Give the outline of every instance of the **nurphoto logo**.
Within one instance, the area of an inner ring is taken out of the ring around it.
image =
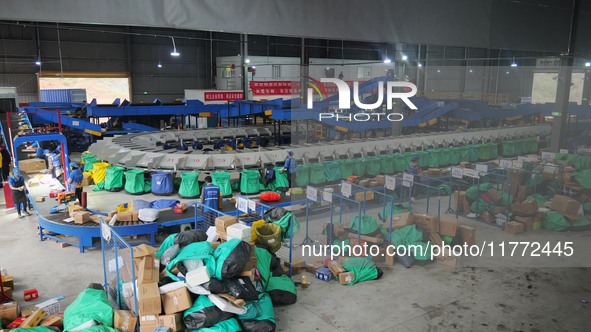
[[[321,83],[332,83],[336,85],[338,90],[338,111],[333,113],[319,113],[319,120],[330,118],[334,118],[338,121],[341,120],[365,122],[373,119],[379,121],[384,118],[390,121],[402,121],[404,117],[401,113],[381,113],[375,112],[367,113],[343,114],[343,110],[347,110],[351,109],[351,95],[350,88],[345,81],[333,78],[320,78]],[[417,92],[417,88],[414,83],[402,81],[388,81],[386,87],[386,106],[387,110],[392,110],[393,100],[398,99],[402,100],[410,109],[414,110],[418,109],[409,98],[415,96]],[[379,81],[377,91],[378,96],[377,100],[373,103],[364,104],[360,99],[359,94],[359,82],[353,82],[353,101],[356,107],[363,110],[377,109],[384,103],[384,82]],[[309,88],[307,91],[307,109],[313,109],[313,89]],[[410,89],[410,91],[400,92],[395,92],[396,88]]]

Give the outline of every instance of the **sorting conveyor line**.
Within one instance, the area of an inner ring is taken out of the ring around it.
[[[551,128],[548,124],[522,127],[498,128],[460,132],[445,132],[424,134],[408,135],[391,138],[335,141],[328,143],[304,144],[289,146],[247,149],[227,151],[223,150],[216,151],[188,150],[189,151],[166,150],[154,151],[155,142],[159,141],[162,135],[192,135],[198,139],[203,139],[201,130],[193,130],[166,132],[134,134],[101,140],[91,146],[88,150],[98,157],[114,165],[151,170],[198,170],[221,169],[229,170],[245,167],[259,167],[263,165],[282,163],[287,155],[287,149],[291,149],[294,153],[295,158],[309,160],[340,159],[341,155],[350,158],[359,154],[366,156],[371,154],[390,153],[396,150],[404,150],[408,148],[419,148],[427,146],[437,146],[444,144],[462,145],[480,141],[491,141],[516,137],[530,137],[549,133]],[[142,145],[142,150],[135,148]],[[136,147],[130,148],[130,143]]]
[[[57,124],[61,122],[61,125],[82,131],[86,133],[98,136],[102,136],[102,128],[98,125],[91,123],[85,119],[78,118],[74,118],[64,115],[58,114],[58,112],[44,112],[43,111],[34,113],[34,116],[48,122]]]

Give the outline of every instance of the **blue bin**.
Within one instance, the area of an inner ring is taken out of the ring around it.
[[[151,183],[152,193],[155,195],[161,195],[165,196],[173,194],[173,181],[171,172],[153,172],[151,179],[152,179]]]

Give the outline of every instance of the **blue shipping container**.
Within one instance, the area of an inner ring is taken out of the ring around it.
[[[80,103],[84,100],[86,100],[86,89],[41,89],[41,102],[55,102],[76,103]]]

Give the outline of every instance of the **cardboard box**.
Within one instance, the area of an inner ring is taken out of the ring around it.
[[[344,273],[340,273],[338,277],[339,279],[339,283],[343,285],[347,285],[353,281],[354,277],[354,273],[352,272],[342,272]]]
[[[0,320],[7,325],[19,317],[19,307],[17,301],[12,301],[14,302],[9,302],[1,304],[0,305]]]
[[[493,215],[502,214],[506,214],[508,209],[507,208],[506,206],[494,206],[493,209]]]
[[[578,219],[577,214],[581,207],[581,203],[567,196],[561,195],[555,195],[552,200],[550,208],[561,213],[570,218],[574,219]]]
[[[192,303],[187,287],[183,287],[175,290],[171,292],[166,293],[161,296],[165,314],[169,315],[181,312],[191,307]]]
[[[46,169],[47,166],[45,160],[36,158],[34,159],[20,160],[18,164],[18,166],[21,172],[23,172],[27,173],[40,171]]]
[[[90,220],[90,215],[91,213],[87,211],[77,211],[73,213],[74,223],[77,224],[83,224]]]
[[[413,220],[416,225],[420,228],[430,233],[438,233],[440,229],[439,221],[437,217],[431,215],[421,214],[413,214]]]
[[[121,332],[134,332],[137,324],[137,319],[135,315],[132,311],[128,310],[114,310],[114,328]]]
[[[50,326],[61,328],[63,325],[63,319],[61,316],[53,315],[51,316],[49,316],[42,320],[42,321],[40,325],[43,326],[49,327]]]
[[[505,223],[505,232],[512,234],[519,234],[524,232],[524,224],[514,221],[510,221]]]
[[[440,219],[440,228],[439,233],[444,236],[448,236],[455,237],[457,231],[458,223],[457,219],[453,217],[443,216]]]
[[[408,212],[403,212],[405,213],[393,214],[392,219],[392,228],[395,229],[401,228],[406,226],[409,225],[413,224],[413,218],[412,213]]]
[[[158,316],[156,315],[146,315],[144,316],[140,316],[139,318],[140,328],[140,332],[151,332],[158,327]]]
[[[486,211],[485,211],[481,214],[480,218],[484,221],[489,223],[493,223],[495,222],[495,218],[491,214]]]
[[[38,308],[37,308],[34,306],[30,307],[28,307],[21,310],[20,316],[23,317],[28,317],[32,315]]]
[[[466,198],[466,192],[464,191],[454,191],[453,196],[453,209],[457,211],[459,210],[461,211],[463,207],[463,202]]]
[[[162,327],[169,327],[171,332],[179,332],[184,330],[183,321],[183,314],[181,313],[176,313],[178,314],[170,315],[162,315],[158,317],[158,325]]]
[[[522,217],[515,217],[516,221],[524,225],[524,232],[531,231],[533,231],[533,222],[534,222],[533,218],[529,217],[524,218]],[[517,220],[517,218],[521,218],[521,220]]]
[[[41,321],[45,316],[46,314],[44,310],[41,309],[37,309],[33,314],[26,318],[24,322],[20,325],[20,328],[29,328],[38,326]]]
[[[81,183],[82,186],[89,186],[92,182],[92,177],[90,173],[91,172],[84,172],[83,175],[83,179]]]
[[[74,213],[80,211],[84,211],[84,208],[78,205],[71,205],[73,206],[68,206],[68,212],[70,217],[74,217]]]
[[[339,263],[338,261],[333,260],[329,262],[327,266],[329,268],[333,275],[337,276],[345,272],[345,271]]]
[[[359,192],[355,193],[355,200],[358,201],[363,202],[364,200],[367,201],[373,200],[375,195],[373,191],[367,191],[365,192]]]
[[[529,195],[533,194],[533,187],[525,186],[523,185],[518,188],[516,198],[517,202],[523,202]]]
[[[139,212],[136,210],[132,210],[134,211],[116,213],[116,220],[122,222],[134,222],[139,220],[138,215],[139,217]]]
[[[91,214],[89,217],[89,221],[96,222],[94,223],[100,224],[100,218],[104,218],[102,219],[106,221],[107,222],[111,220],[108,220],[106,216],[95,214]]]
[[[526,200],[521,203],[514,203],[511,205],[511,209],[514,214],[522,216],[527,216],[536,214],[538,211],[538,205],[536,200],[532,199],[528,200]]]
[[[238,222],[237,218],[234,216],[224,215],[226,216],[221,216],[216,218],[215,221],[216,231],[223,233],[225,233],[228,226],[235,224]]]
[[[140,316],[153,315],[159,315],[161,312],[161,306],[162,306],[159,288],[158,283],[154,282],[153,283],[139,284],[137,286],[137,290],[139,313]]]
[[[12,298],[13,291],[12,288],[8,287],[2,287],[3,289],[4,295],[10,298]]]
[[[159,281],[159,275],[160,261],[154,257],[150,255],[144,256],[139,259],[139,264],[136,264],[137,270],[137,280],[139,284],[146,283],[151,283]]]
[[[460,225],[458,227],[458,232],[460,243],[465,243],[469,245],[472,245],[476,244],[475,234],[476,232],[475,228],[470,226]]]
[[[454,268],[454,269],[459,267],[460,265],[460,261],[459,257],[455,256],[441,255],[437,257],[436,258],[437,262],[443,265],[448,266]]]
[[[2,275],[2,282],[4,287],[9,287],[13,289],[14,289],[14,281],[12,276],[8,275]]]

